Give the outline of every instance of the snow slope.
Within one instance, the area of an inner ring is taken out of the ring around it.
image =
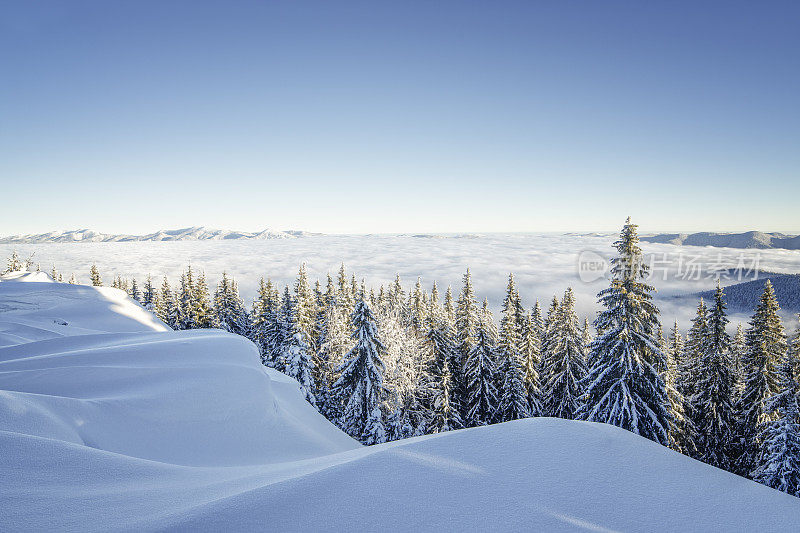
[[[693,531],[792,531],[800,521],[800,500],[690,459],[620,429],[598,424],[547,419],[531,419],[363,448],[326,421],[305,402],[295,382],[260,365],[255,349],[248,341],[216,330],[172,333],[118,291],[43,282],[29,274],[13,281],[0,281],[0,320],[6,336],[0,355],[0,529],[12,531],[283,530],[386,530]]]

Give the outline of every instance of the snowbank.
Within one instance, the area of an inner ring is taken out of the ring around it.
[[[49,283],[0,281],[0,324],[6,337],[0,353],[0,522],[4,530],[226,530],[449,530],[729,531],[733,530],[792,531],[800,521],[800,500],[682,456],[616,427],[550,419],[531,419],[363,448],[322,418],[303,398],[295,381],[262,367],[251,342],[216,330],[173,333],[117,290]]]

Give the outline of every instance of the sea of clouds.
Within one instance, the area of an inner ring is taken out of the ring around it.
[[[281,285],[293,283],[300,264],[305,263],[311,278],[323,282],[328,273],[335,276],[341,263],[369,286],[392,283],[397,273],[408,291],[419,276],[427,289],[436,280],[442,294],[449,284],[457,295],[465,269],[470,268],[478,299],[487,299],[494,310],[498,309],[504,295],[509,272],[513,272],[524,302],[530,306],[538,298],[545,309],[554,295],[561,295],[568,286],[575,290],[579,315],[593,318],[598,308],[595,294],[608,284],[601,272],[595,273],[590,264],[605,261],[614,255],[612,244],[617,235],[603,234],[489,234],[448,236],[380,235],[326,235],[258,241],[248,240],[108,243],[77,243],[25,245],[0,245],[0,253],[6,258],[15,248],[23,257],[32,254],[42,270],[49,272],[53,265],[67,279],[73,272],[81,283],[88,283],[88,272],[92,263],[96,263],[107,285],[117,275],[136,278],[141,284],[149,273],[159,285],[165,274],[174,284],[188,264],[205,273],[212,286],[224,271],[237,279],[243,297],[250,302],[255,294],[259,278],[268,277]],[[717,270],[738,268],[744,279],[751,279],[753,270],[792,273],[800,272],[800,252],[787,250],[749,250],[642,243],[647,262],[652,265],[651,285],[655,285],[664,323],[671,323],[676,317],[685,327],[694,311],[695,299],[674,297],[714,288]],[[722,279],[723,285],[737,281],[736,275]],[[740,315],[733,322],[748,318]]]

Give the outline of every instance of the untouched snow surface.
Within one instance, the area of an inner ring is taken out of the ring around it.
[[[6,276],[0,283],[0,326],[4,334],[0,355],[0,516],[3,530],[141,531],[146,530],[275,530],[340,531],[344,530],[731,531],[793,531],[800,522],[800,500],[685,457],[616,427],[543,418],[428,436],[371,447],[360,446],[321,417],[303,398],[295,381],[261,366],[252,343],[219,330],[172,332],[117,290],[43,282],[42,275]]]

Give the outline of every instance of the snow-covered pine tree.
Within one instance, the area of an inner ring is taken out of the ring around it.
[[[555,328],[556,324],[556,319],[560,305],[558,298],[554,295],[547,312],[542,322],[540,339],[541,349],[541,364],[550,359],[550,352],[553,350],[552,345],[555,341],[558,333]],[[542,383],[546,382],[549,378],[545,373],[546,369],[542,366],[540,369]]]
[[[215,326],[238,335],[249,336],[250,324],[250,317],[247,312],[238,291],[238,286],[235,279],[228,277],[226,272],[223,271],[222,278],[218,284],[214,294],[213,307]]]
[[[731,349],[732,368],[735,376],[735,392],[734,394],[737,405],[743,389],[744,379],[742,366],[742,362],[746,349],[745,335],[743,326],[739,323],[736,333],[733,338]]]
[[[539,345],[538,348],[541,354],[542,348],[541,344],[545,329],[544,320],[540,303],[538,299],[537,299],[531,312],[531,320],[534,334]]]
[[[383,361],[385,365],[384,384],[387,391],[385,402],[385,411],[390,417],[386,425],[388,438],[393,439],[409,437],[424,429],[427,421],[430,417],[430,403],[428,399],[431,395],[431,379],[426,370],[431,366],[430,353],[424,349],[422,338],[418,337],[411,326],[404,324],[394,311],[388,310],[377,315],[381,338],[386,349]]]
[[[761,445],[760,435],[765,428],[774,418],[767,406],[767,400],[778,393],[780,380],[778,366],[784,358],[788,348],[786,336],[779,314],[780,309],[771,282],[767,279],[764,290],[746,333],[746,350],[742,360],[744,383],[742,393],[737,407],[739,428],[738,432],[741,442],[735,470],[742,475],[749,475],[756,466]]]
[[[520,350],[522,358],[525,376],[524,381],[528,403],[530,416],[542,416],[542,402],[541,383],[539,369],[541,365],[541,355],[539,351],[539,343],[536,336],[533,320],[531,315],[523,311],[519,318],[520,322]]]
[[[317,402],[313,393],[316,388],[313,377],[314,367],[313,355],[304,335],[300,328],[301,321],[299,317],[300,309],[296,299],[288,291],[287,287],[284,296],[286,303],[284,307],[282,341],[279,347],[280,353],[279,359],[282,363],[280,370],[288,376],[297,380],[305,394],[307,400],[313,405]],[[301,286],[301,291],[295,290],[295,294],[299,294],[301,298],[308,297],[303,291]],[[303,274],[304,269],[300,269]]]
[[[684,397],[684,413],[693,428],[701,428],[701,412],[695,403],[695,398],[700,377],[700,366],[703,354],[704,345],[709,334],[708,309],[703,298],[700,298],[695,317],[691,320],[692,324],[688,332],[682,355],[678,362],[678,368],[677,391]],[[700,459],[702,452],[695,443],[694,451],[692,457]]]
[[[697,451],[694,441],[696,433],[696,429],[686,412],[688,402],[681,392],[681,388],[679,383],[681,374],[679,370],[683,355],[683,339],[676,319],[667,341],[666,358],[666,371],[663,377],[666,384],[672,418],[669,430],[669,447],[676,451],[692,457],[697,457]]]
[[[419,336],[424,334],[425,326],[424,328],[425,320],[426,308],[424,300],[424,293],[423,291],[420,277],[418,276],[414,289],[409,295],[409,305],[410,325]]]
[[[550,322],[552,337],[548,343],[548,350],[542,363],[547,381],[543,383],[543,410],[544,416],[572,419],[576,418],[583,404],[585,380],[587,373],[583,335],[575,309],[575,297],[572,289],[568,288]]]
[[[272,343],[275,338],[275,329],[277,325],[277,317],[279,301],[277,291],[270,280],[265,281],[263,277],[259,279],[259,285],[253,305],[252,316],[252,328],[250,338],[258,347],[262,363],[270,367],[275,348]]]
[[[50,275],[53,280],[54,281],[58,281],[59,277],[59,274],[54,264],[52,267],[52,269]]]
[[[102,286],[102,280],[98,269],[96,265],[92,264],[90,271],[90,279],[92,286]]]
[[[78,282],[74,273],[72,273],[68,282],[70,284],[78,284]]]
[[[429,362],[426,372],[429,383],[428,390],[429,394],[424,400],[430,411],[430,419],[428,423],[428,431],[432,433],[461,428],[462,424],[460,415],[452,402],[452,376],[449,370],[455,348],[452,328],[448,327],[445,311],[438,306],[438,293],[435,283],[427,314],[427,332],[424,337],[423,348],[427,351],[426,358]]]
[[[195,327],[200,328],[211,328],[216,327],[214,314],[209,291],[204,272],[202,270],[197,277],[193,291],[194,299],[192,309],[194,316]]]
[[[283,346],[288,342],[289,336],[293,334],[294,301],[288,286],[285,286],[280,301],[274,327],[274,335],[270,342],[273,350],[269,358],[270,366],[281,372],[285,372],[286,362],[283,356]]]
[[[408,312],[405,299],[405,293],[402,286],[399,274],[396,274],[395,280],[389,288],[388,293],[388,307],[401,321],[405,321],[408,316]]]
[[[613,424],[665,445],[669,443],[668,435],[671,417],[665,383],[656,370],[662,357],[655,336],[659,324],[657,307],[653,303],[651,293],[654,289],[642,281],[647,275],[648,267],[643,262],[636,227],[628,218],[615,245],[619,255],[612,260],[611,286],[598,294],[599,301],[605,309],[600,312],[595,322],[598,335],[592,346],[592,366],[586,378],[586,402],[583,416],[586,420]]]
[[[7,265],[6,269],[1,274],[7,274],[11,272],[22,271],[26,269],[25,262],[21,260],[16,250],[13,250],[11,255],[7,261]]]
[[[581,333],[584,347],[584,360],[588,363],[588,355],[589,347],[593,341],[593,337],[591,327],[589,323],[588,317],[584,317],[583,325],[581,329]]]
[[[338,304],[344,308],[352,310],[355,304],[354,299],[355,295],[351,294],[351,290],[346,273],[344,264],[341,263],[337,278],[338,288],[337,297]]]
[[[314,364],[313,357],[302,333],[296,330],[296,326],[293,326],[294,332],[290,332],[289,336],[285,339],[282,348],[282,359],[285,363],[284,374],[297,380],[301,387],[307,401],[313,405],[317,404],[314,394],[316,387],[313,374]]]
[[[458,410],[462,418],[467,424],[468,414],[466,405],[467,399],[465,368],[465,361],[476,344],[477,331],[480,318],[469,269],[467,269],[463,277],[462,289],[456,304],[455,315],[455,335],[456,349],[453,353],[453,358],[450,362],[449,368],[452,375],[453,387],[452,401]],[[446,294],[445,306],[447,310],[448,299]]]
[[[327,319],[327,310],[334,305],[336,293],[332,277],[328,273],[326,287],[323,293],[318,279],[315,283],[314,293],[316,314],[314,331],[316,336],[314,355],[314,382],[316,387],[315,394],[317,410],[324,414],[328,412],[327,404],[331,401],[330,396],[330,386],[332,382],[329,378],[331,371],[329,360],[329,354],[324,351],[323,347],[326,341],[328,328]]]
[[[129,296],[135,301],[142,304],[142,297],[141,292],[138,286],[138,284],[135,278],[132,278],[128,291]]]
[[[530,408],[525,380],[525,366],[520,351],[518,295],[514,281],[513,274],[509,274],[506,294],[502,306],[502,315],[499,328],[497,351],[499,380],[497,421],[501,422],[530,417]]]
[[[154,313],[155,313],[158,306],[158,292],[152,282],[152,277],[148,273],[142,294],[142,304],[144,308]]]
[[[165,276],[161,287],[156,309],[156,313],[159,319],[173,329],[180,329],[179,320],[179,315],[178,306],[166,276]]]
[[[195,298],[194,295],[194,282],[192,269],[190,265],[185,273],[182,274],[180,280],[180,286],[177,298],[177,309],[178,313],[177,328],[183,330],[197,328],[195,314],[193,310]]]
[[[353,345],[349,320],[350,312],[337,301],[341,293],[337,291],[325,310],[325,325],[324,329],[325,337],[320,341],[319,360],[324,366],[318,370],[323,374],[329,392],[325,405],[321,406],[323,415],[330,420],[335,422],[341,419],[343,412],[343,405],[340,399],[333,394],[332,387],[339,376],[338,370],[344,362],[345,355],[349,352]]]
[[[734,402],[735,377],[732,370],[730,351],[731,340],[726,330],[729,321],[725,311],[724,294],[718,282],[715,294],[714,303],[709,315],[707,335],[703,342],[697,374],[698,378],[692,403],[698,422],[698,427],[703,429],[697,435],[696,442],[700,455],[700,460],[722,469],[731,470],[735,453],[733,442],[736,429],[736,414]]]
[[[443,305],[444,317],[447,327],[451,328],[454,334],[456,330],[456,316],[455,305],[451,286],[448,286],[445,295]]]
[[[773,414],[774,420],[765,423],[759,436],[760,451],[755,470],[751,473],[753,480],[795,496],[800,497],[800,409],[798,409],[798,384],[794,374],[798,361],[793,353],[786,351],[779,369],[778,392],[769,398],[764,409]]]
[[[339,377],[332,387],[332,395],[340,399],[340,403],[345,407],[341,421],[344,431],[365,444],[376,444],[386,439],[380,407],[386,393],[383,383],[385,367],[382,358],[385,348],[380,338],[375,317],[366,302],[361,300],[357,304],[351,316],[354,345],[345,357],[345,361],[339,369]]]
[[[303,263],[300,268],[294,287],[294,291],[295,313],[294,317],[296,330],[301,333],[307,345],[312,352],[316,350],[316,340],[317,335],[316,330],[316,300],[309,284],[305,263]]]
[[[496,355],[488,325],[481,319],[475,326],[474,342],[463,363],[463,369],[465,384],[465,392],[463,400],[463,409],[466,414],[463,421],[467,427],[479,426],[491,423],[496,419],[497,407],[497,392],[495,387],[496,371]]]

